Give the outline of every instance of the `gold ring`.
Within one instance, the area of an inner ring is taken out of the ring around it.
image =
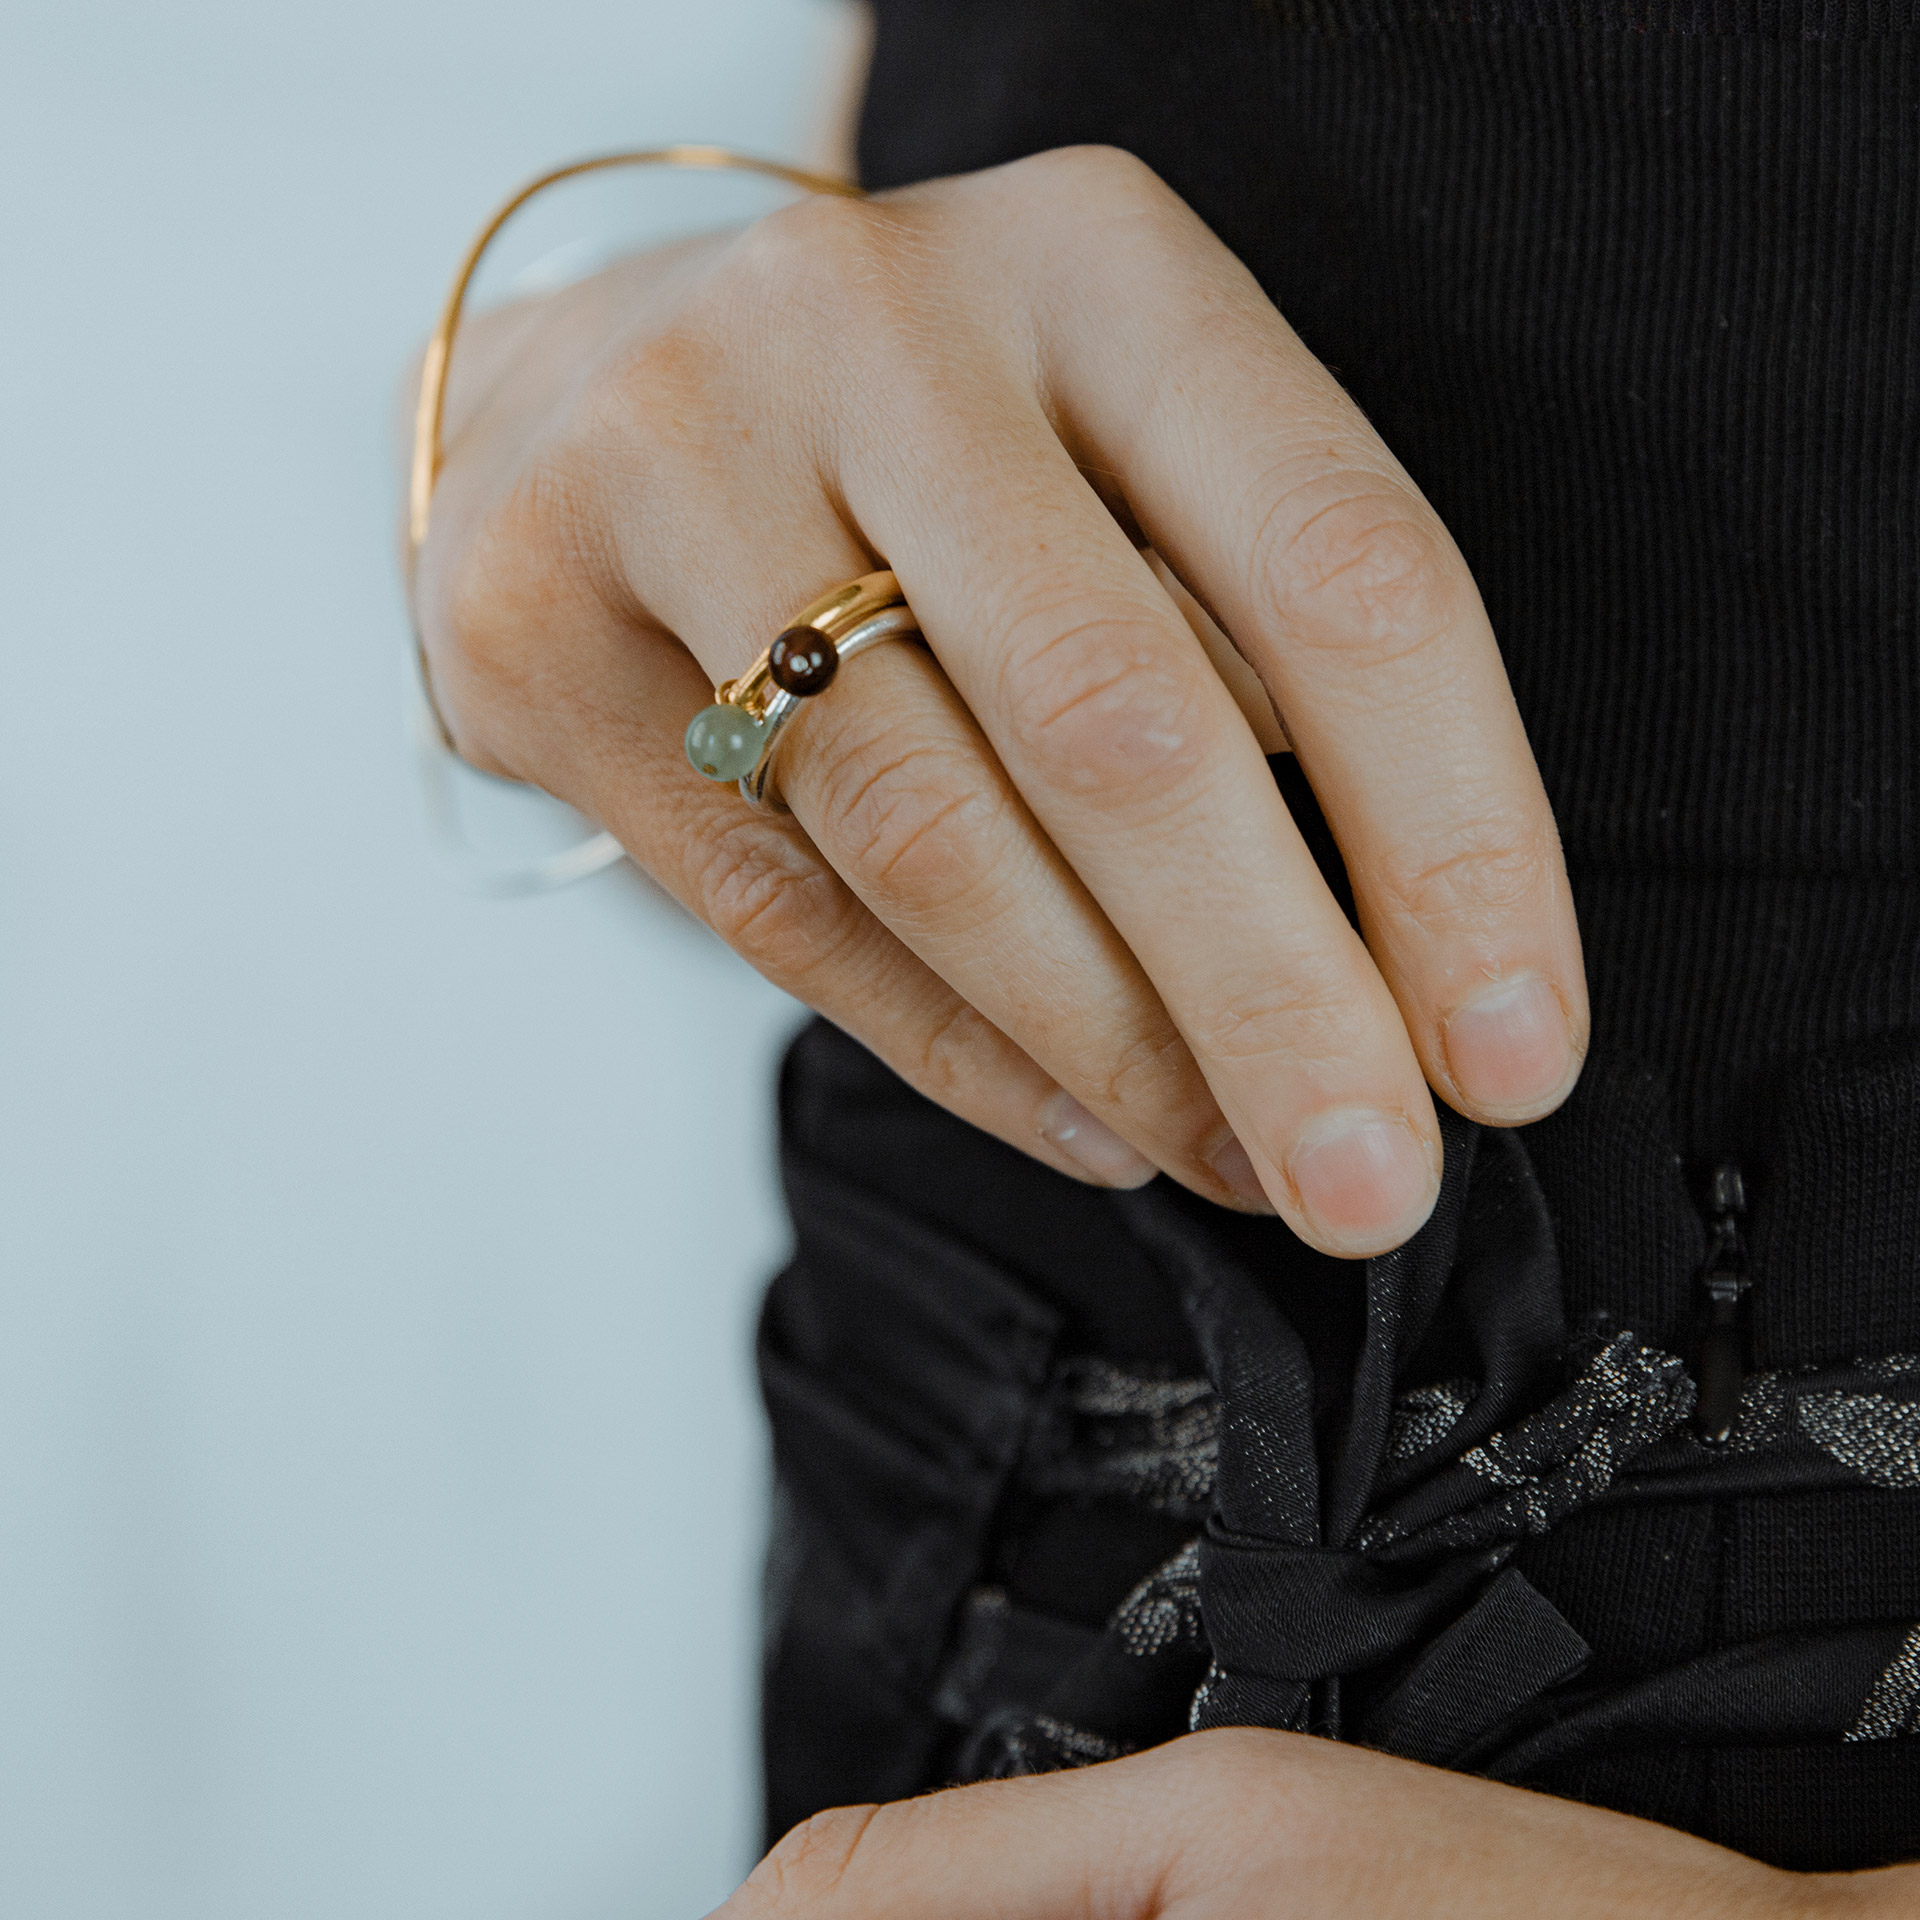
[[[428,532],[434,493],[445,462],[444,419],[453,351],[464,318],[468,295],[480,265],[499,233],[524,205],[556,184],[613,169],[639,167],[742,172],[775,179],[810,194],[855,199],[868,197],[857,184],[778,162],[759,159],[716,146],[683,145],[596,155],[547,171],[520,188],[493,213],[463,256],[424,356],[414,414],[405,569],[407,601],[413,622],[420,690],[435,731],[448,754],[458,754],[453,737],[437,702],[416,608],[415,577]]]
[[[881,570],[850,581],[815,600],[789,623],[742,677],[716,685],[714,703],[697,714],[686,729],[685,748],[689,764],[707,779],[737,783],[741,796],[757,806],[780,804],[771,779],[778,740],[806,701],[824,691],[847,659],[882,641],[918,634],[919,624],[892,571]]]

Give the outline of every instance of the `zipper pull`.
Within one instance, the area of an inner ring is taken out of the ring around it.
[[[1697,1363],[1698,1400],[1694,1420],[1696,1434],[1704,1443],[1717,1446],[1729,1443],[1737,1427],[1745,1367],[1745,1299],[1751,1284],[1741,1224],[1746,1208],[1743,1179],[1737,1166],[1728,1163],[1715,1169],[1708,1182],[1705,1206],[1710,1244],[1699,1278],[1704,1300]]]

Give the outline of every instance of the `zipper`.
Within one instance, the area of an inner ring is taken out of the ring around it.
[[[1704,1209],[1709,1237],[1708,1251],[1697,1281],[1702,1295],[1696,1376],[1699,1392],[1694,1421],[1697,1437],[1709,1446],[1727,1445],[1737,1428],[1746,1361],[1746,1308],[1751,1282],[1742,1226],[1747,1204],[1740,1169],[1729,1162],[1714,1169],[1706,1185]]]

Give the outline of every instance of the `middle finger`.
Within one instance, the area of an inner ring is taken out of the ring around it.
[[[883,459],[852,452],[839,477],[850,508],[905,584],[934,650],[1030,808],[1153,980],[1274,1204],[1303,1237],[1331,1252],[1360,1257],[1401,1243],[1426,1216],[1436,1195],[1440,1150],[1431,1101],[1393,998],[1318,872],[1243,717],[1142,558],[1083,479],[1037,405],[1025,406],[975,368],[952,368],[920,389],[933,398],[924,416],[890,426]]]

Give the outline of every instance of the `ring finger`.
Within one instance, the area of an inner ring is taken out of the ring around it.
[[[864,905],[968,1004],[1044,1068],[1075,1102],[1162,1168],[1209,1197],[1237,1207],[1270,1207],[1191,1053],[1142,968],[1025,806],[958,695],[922,648],[890,645],[866,653],[786,731],[780,750],[780,791],[816,847]],[[737,544],[708,520],[694,566],[685,552],[645,584],[650,611],[675,629],[718,680],[739,672],[750,660],[751,636],[774,634],[814,592],[872,566],[839,525],[822,521],[811,541],[793,532],[790,492],[785,537]],[[647,555],[661,554],[661,528],[653,523]]]

